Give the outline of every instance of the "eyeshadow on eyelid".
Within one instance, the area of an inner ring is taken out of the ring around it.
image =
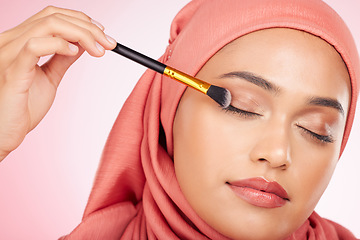
[[[260,94],[253,90],[250,90],[246,88],[241,88],[241,89],[237,91],[232,90],[232,96],[233,98],[232,102],[239,101],[259,106],[263,105],[267,99],[264,98],[264,95]]]
[[[256,106],[260,106],[259,101],[258,99],[251,94],[250,93],[247,93],[243,94],[233,94],[232,103],[236,103],[237,102],[252,105]]]
[[[260,106],[256,101],[249,99],[233,99],[232,104],[232,105],[236,104],[234,105],[238,104],[242,104],[255,107],[259,107]]]
[[[313,131],[321,135],[334,135],[334,134],[336,131],[336,124],[325,120],[321,120],[319,117],[318,119],[305,121],[300,121],[299,124],[304,127],[308,128],[308,129]]]

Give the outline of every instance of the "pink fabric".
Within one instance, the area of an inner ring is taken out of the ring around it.
[[[82,222],[73,232],[63,239],[214,239],[226,239],[197,216],[182,194],[176,179],[172,158],[173,151],[172,136],[172,126],[177,106],[185,89],[183,85],[151,71],[146,71],[125,103],[115,123],[107,141],[95,181]],[[324,39],[335,47],[344,59],[351,77],[352,95],[350,108],[342,146],[342,151],[346,144],[354,117],[355,107],[359,89],[359,58],[351,35],[343,22],[336,13],[320,0],[195,0],[188,4],[175,18],[171,27],[171,35],[168,48],[160,60],[168,65],[179,69],[194,76],[207,60],[226,44],[243,35],[257,30],[276,27],[294,28],[311,33]],[[309,218],[289,239],[355,239],[351,233],[334,223],[324,219],[313,213]]]

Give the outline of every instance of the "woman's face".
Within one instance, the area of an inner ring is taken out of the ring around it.
[[[279,28],[259,31],[244,36],[227,45],[210,59],[196,76],[201,79],[230,90],[232,97],[231,107],[223,110],[210,98],[191,89],[186,90],[179,104],[173,127],[175,169],[179,184],[187,200],[199,216],[217,231],[233,239],[283,239],[299,228],[310,215],[328,184],[338,160],[350,97],[350,82],[346,67],[338,53],[328,44],[319,38],[300,31]]]

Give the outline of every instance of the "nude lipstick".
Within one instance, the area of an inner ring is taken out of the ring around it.
[[[240,180],[239,181],[227,182],[230,188],[235,194],[235,195],[249,203],[255,206],[266,208],[275,208],[284,206],[289,200],[288,195],[284,188],[281,185],[274,181],[269,181],[261,177],[255,177],[257,178],[252,178]]]

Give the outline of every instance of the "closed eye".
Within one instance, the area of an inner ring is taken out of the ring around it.
[[[296,126],[301,129],[304,133],[309,135],[311,137],[317,141],[320,141],[322,143],[333,143],[334,141],[333,137],[330,135],[321,135],[314,132],[297,124]]]
[[[251,112],[237,108],[231,105],[230,104],[227,108],[223,108],[224,111],[230,113],[240,115],[241,117],[248,118],[254,118],[262,116],[262,115],[257,113]]]

